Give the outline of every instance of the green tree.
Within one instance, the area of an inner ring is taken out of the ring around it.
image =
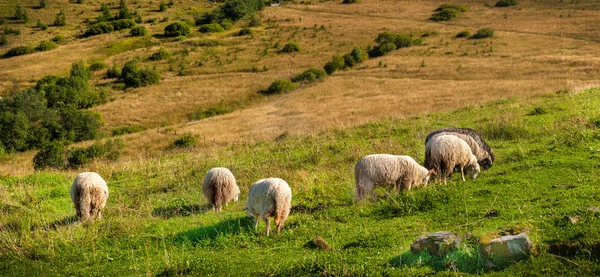
[[[66,24],[66,16],[65,12],[61,10],[56,16],[54,22],[54,26],[65,26]]]

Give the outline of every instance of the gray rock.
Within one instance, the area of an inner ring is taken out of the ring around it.
[[[572,224],[576,224],[579,221],[580,217],[581,216],[575,216],[573,217],[569,216],[565,216],[563,219],[568,223]]]
[[[587,208],[587,210],[593,213],[598,213],[600,212],[600,208],[599,207],[591,206]]]
[[[443,256],[455,250],[460,242],[460,239],[453,233],[445,231],[441,231],[421,236],[414,240],[411,244],[411,251],[416,254],[420,253],[426,249],[430,254],[439,256]]]
[[[516,260],[527,257],[530,253],[533,245],[526,233],[521,233],[517,235],[502,236],[502,237],[490,240],[489,243],[483,243],[483,242],[479,244],[479,249],[482,255],[487,258],[502,258],[512,260]]]
[[[330,247],[325,240],[321,237],[317,235],[313,240],[313,242],[316,248],[324,251],[328,251],[331,249]]]

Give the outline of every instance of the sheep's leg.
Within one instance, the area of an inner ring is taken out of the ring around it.
[[[284,224],[282,223],[284,222],[281,222],[277,224],[276,223],[277,229],[276,233],[279,234],[281,230],[282,229]]]
[[[270,218],[268,215],[266,218],[265,216],[266,228],[267,226],[266,231],[266,236],[269,236],[270,226]]]
[[[461,174],[461,178],[463,182],[466,182],[464,175],[464,168],[462,165],[460,169]]]
[[[257,228],[259,219],[257,215],[254,215],[254,230],[258,229]]]
[[[446,174],[444,174],[443,179],[443,180],[444,185],[447,185],[446,178],[447,178]]]

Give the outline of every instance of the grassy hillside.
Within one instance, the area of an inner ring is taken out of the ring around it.
[[[515,97],[417,117],[376,121],[365,125],[300,136],[291,135],[274,142],[261,142],[161,155],[138,162],[97,163],[85,169],[99,172],[108,182],[110,194],[103,221],[82,224],[73,223],[75,213],[67,193],[75,173],[43,172],[18,177],[2,176],[0,194],[0,269],[2,276],[45,275],[98,275],[197,276],[247,275],[292,276],[321,275],[331,276],[378,275],[393,276],[471,274],[549,276],[593,276],[599,274],[600,214],[587,209],[600,206],[598,163],[600,156],[600,89],[592,88],[571,92],[561,91],[534,97]],[[429,131],[443,126],[465,126],[478,130],[497,153],[496,163],[476,179],[459,182],[456,177],[446,186],[434,182],[425,188],[394,194],[388,189],[378,189],[378,200],[368,203],[353,202],[353,166],[361,156],[372,153],[399,153],[411,155],[422,161],[424,138]],[[443,230],[483,239],[526,231],[536,246],[534,253],[528,260],[508,264],[484,261],[470,244],[443,258],[411,254],[408,243],[420,235]],[[276,175],[287,180],[293,190],[292,211],[282,234],[264,237],[264,223],[255,233],[242,209],[249,185],[257,179]],[[229,204],[220,215],[207,209],[200,183],[206,170],[215,166],[227,166],[235,174],[241,189],[240,202]],[[334,248],[330,253],[312,249],[306,245],[316,234],[321,236]],[[581,216],[576,224],[565,223],[564,216]]]

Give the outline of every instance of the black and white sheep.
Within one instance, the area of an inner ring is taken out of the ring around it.
[[[287,183],[283,179],[277,178],[268,178],[259,180],[252,185],[248,193],[248,198],[244,208],[250,216],[254,217],[255,221],[254,228],[256,229],[260,219],[264,219],[266,223],[266,236],[269,236],[270,228],[270,217],[274,217],[277,228],[277,233],[279,233],[283,227],[285,221],[290,213],[292,193],[291,189]]]
[[[471,149],[465,141],[453,135],[438,135],[440,136],[435,136],[429,140],[426,146],[425,156],[428,161],[429,169],[435,170],[437,174],[443,177],[444,184],[446,184],[446,177],[451,175],[456,166],[460,169],[462,180],[465,181],[464,174],[464,170],[466,169],[472,179],[475,179],[480,171],[480,167],[478,163],[477,158],[471,151]]]
[[[225,205],[232,200],[237,203],[240,192],[240,190],[236,183],[235,177],[234,176],[229,169],[221,167],[217,167],[209,170],[206,174],[203,181],[202,188],[203,194],[207,201],[213,205],[213,210],[220,212],[223,205]]]
[[[439,135],[453,135],[458,137],[464,140],[468,144],[471,149],[472,153],[477,157],[479,164],[483,170],[490,168],[495,160],[495,154],[491,148],[475,130],[468,128],[442,128],[432,132],[428,134],[425,140],[426,145],[432,137]],[[429,168],[429,161],[426,156],[424,163],[425,167]]]
[[[422,185],[426,186],[431,175],[435,173],[418,164],[412,157],[408,156],[384,154],[368,155],[360,159],[355,166],[355,180],[356,186],[355,190],[357,200],[360,201],[364,199],[366,195],[373,195],[373,189],[377,186],[393,186],[396,191],[403,189],[409,190]]]
[[[102,211],[106,204],[109,194],[107,184],[100,175],[94,172],[84,172],[77,175],[70,189],[70,196],[75,207],[77,216],[80,221],[95,217],[100,218],[102,217]]]

